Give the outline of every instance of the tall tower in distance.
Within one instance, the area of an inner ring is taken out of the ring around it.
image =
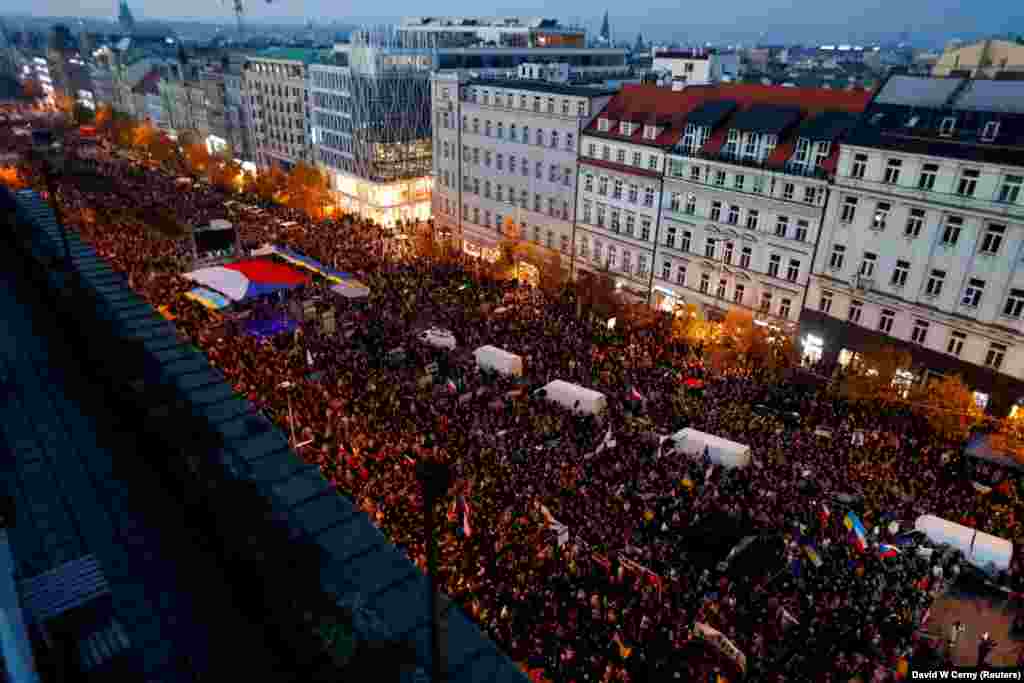
[[[599,33],[599,37],[602,42],[609,45],[611,41],[611,37],[608,12],[606,9]]]
[[[126,0],[120,0],[118,16],[118,21],[122,31],[129,36],[134,32],[135,22],[132,14]]]

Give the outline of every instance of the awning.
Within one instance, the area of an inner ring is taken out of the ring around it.
[[[299,253],[277,245],[271,247],[274,253],[292,264],[314,272],[332,282],[337,283],[354,279],[354,275],[340,271],[336,271],[327,267],[314,259]]]
[[[199,269],[186,274],[185,277],[197,283],[222,294],[232,301],[238,301],[261,296],[282,290],[291,289],[307,284],[310,280],[309,276],[286,265],[264,258],[253,258],[230,264]]]

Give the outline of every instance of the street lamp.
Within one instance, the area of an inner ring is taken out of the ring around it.
[[[431,618],[432,654],[432,683],[441,683],[444,674],[441,664],[441,649],[437,600],[437,591],[436,567],[437,561],[435,523],[435,507],[438,501],[445,496],[451,484],[452,475],[449,467],[446,463],[428,460],[419,460],[416,466],[416,475],[421,485],[424,499],[424,531],[427,554],[429,591],[428,602]]]
[[[312,442],[312,439],[299,443],[296,442],[295,426],[291,397],[291,391],[295,386],[291,381],[284,381],[277,386],[285,390],[287,399],[292,448],[296,450]]]

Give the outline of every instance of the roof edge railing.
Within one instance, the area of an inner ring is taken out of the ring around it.
[[[40,679],[36,670],[31,643],[24,619],[14,578],[14,560],[6,528],[0,528],[0,604],[0,646],[9,680],[15,683],[39,683]]]

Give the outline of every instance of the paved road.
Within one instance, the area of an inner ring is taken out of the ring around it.
[[[160,446],[143,442],[128,425],[103,412],[104,396],[79,365],[53,313],[20,271],[20,263],[5,243],[0,243],[0,363],[6,361],[14,372],[15,389],[0,402],[0,426],[14,462],[3,468],[3,482],[19,499],[18,527],[14,531],[14,549],[24,574],[31,575],[87,553],[96,555],[112,588],[114,612],[126,631],[145,673],[137,679],[148,681],[278,680],[296,670],[288,654],[273,655],[282,649],[264,624],[249,619],[239,605],[253,598],[236,594],[218,559],[215,547],[200,530],[203,522],[165,491],[161,483],[137,453]]]
[[[977,659],[977,643],[983,633],[987,632],[998,642],[998,648],[989,656],[988,663],[999,666],[1012,666],[1016,664],[1018,650],[1024,643],[1010,637],[1009,630],[1016,610],[1001,598],[960,593],[955,591],[939,597],[933,605],[927,628],[928,635],[940,637],[945,641],[948,637],[950,626],[957,621],[962,622],[966,627],[953,654],[953,659],[959,666],[975,666]]]

